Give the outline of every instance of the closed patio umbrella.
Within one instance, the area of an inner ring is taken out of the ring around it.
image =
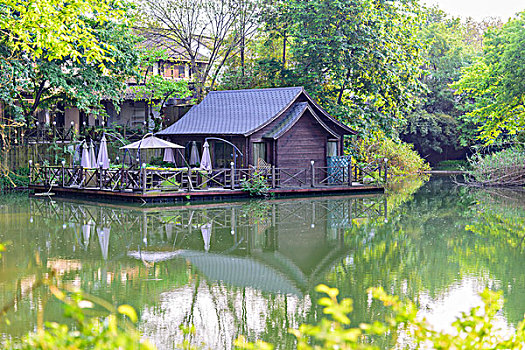
[[[196,143],[194,140],[192,143],[190,155],[189,164],[193,166],[194,165],[196,165],[199,161],[199,156]]]
[[[208,171],[212,171],[212,165],[209,147],[209,145],[207,141],[204,143],[202,157],[200,163],[200,169]]]
[[[104,134],[101,140],[97,160],[97,165],[100,165],[102,162],[102,168],[105,169],[109,169],[109,159],[107,147],[107,142],[106,138]]]
[[[165,162],[169,162],[175,164],[175,157],[174,152],[172,148],[165,148],[164,150],[164,154],[163,161]]]
[[[95,154],[94,146],[92,141],[91,140],[89,148],[89,152],[90,162],[91,168],[95,168],[98,167],[97,160]]]
[[[86,142],[84,142],[82,146],[82,151],[81,166],[84,168],[91,168],[91,159],[89,154],[89,150]]]

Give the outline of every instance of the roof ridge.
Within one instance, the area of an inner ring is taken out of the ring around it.
[[[217,90],[211,91],[207,94],[228,93],[249,92],[251,92],[270,91],[281,90],[289,90],[300,89],[304,89],[304,87],[302,86],[295,86],[291,87],[285,87],[265,88],[258,88],[248,89],[228,90]]]

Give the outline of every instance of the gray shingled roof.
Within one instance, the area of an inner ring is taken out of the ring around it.
[[[299,94],[303,91],[303,87],[291,87],[287,88],[256,89],[248,90],[218,91],[211,91],[201,103],[193,107],[178,121],[169,127],[159,132],[158,135],[191,134],[248,134],[269,121],[290,105]]]
[[[297,102],[293,104],[292,108],[288,111],[286,115],[279,123],[262,137],[269,138],[277,138],[284,132],[295,122],[297,118],[299,118],[308,106],[308,102]]]

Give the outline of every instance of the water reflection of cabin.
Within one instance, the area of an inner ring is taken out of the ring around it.
[[[214,168],[228,168],[232,161],[236,160],[236,167],[245,167],[258,164],[259,159],[281,168],[307,168],[312,160],[318,168],[327,166],[327,156],[342,156],[344,135],[356,134],[353,130],[336,120],[320,107],[306,92],[303,87],[290,87],[280,88],[210,92],[201,103],[191,108],[189,112],[175,123],[157,134],[170,138],[173,142],[183,145],[189,145],[193,141],[197,141],[198,149],[202,149],[203,144],[208,138]],[[234,152],[233,144],[239,150]],[[221,141],[214,138],[222,139],[228,142]]]

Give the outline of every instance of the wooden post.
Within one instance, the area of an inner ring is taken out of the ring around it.
[[[387,183],[388,175],[388,159],[385,158],[384,161],[384,181],[385,185]]]
[[[33,169],[32,162],[33,164],[32,160],[29,160],[29,185],[33,184],[32,183]]]
[[[314,187],[315,185],[315,169],[314,165],[315,163],[312,159],[311,161],[311,187]]]
[[[275,177],[276,173],[275,169],[275,165],[272,165],[271,176],[272,174],[272,189],[276,188],[276,181]]]
[[[100,163],[99,166],[99,175],[98,173],[99,181],[99,189],[102,190],[103,182],[102,175],[103,177],[103,172],[102,163]]]
[[[146,190],[146,182],[147,178],[146,165],[144,162],[142,165],[142,194],[145,194]]]
[[[62,175],[62,178],[61,185],[63,189],[65,186],[65,162],[63,159],[61,163],[62,165],[61,171]]]
[[[347,168],[348,174],[348,186],[352,187],[353,185],[353,181],[352,164],[352,158],[350,157],[347,165],[348,169]]]
[[[231,181],[231,185],[230,183],[231,189],[232,190],[234,190],[235,186],[235,174],[234,163],[232,162],[231,161],[230,165]]]

